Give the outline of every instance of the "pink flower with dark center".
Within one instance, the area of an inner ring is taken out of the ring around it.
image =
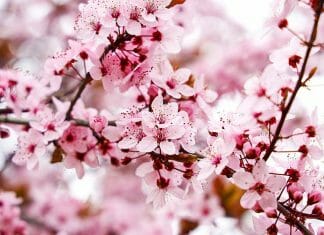
[[[63,162],[65,167],[69,169],[74,168],[77,174],[78,178],[82,178],[84,176],[85,172],[83,163],[93,168],[95,168],[99,166],[99,162],[94,150],[91,150],[84,153],[80,152],[78,152],[68,153],[64,158]]]
[[[188,85],[185,83],[189,80],[191,72],[189,69],[179,69],[176,71],[174,71],[171,65],[172,64],[165,62],[167,63],[161,63],[160,67],[161,66],[163,66],[162,73],[163,74],[157,74],[156,72],[152,74],[152,79],[155,84],[166,91],[169,95],[175,98],[179,99],[182,95],[188,97],[193,96],[194,94],[194,90]]]
[[[246,172],[237,172],[233,175],[233,179],[234,183],[238,185],[241,189],[247,190],[241,199],[241,205],[245,208],[252,208],[257,201],[261,207],[265,210],[277,208],[277,202],[275,196],[283,188],[286,183],[285,178],[281,176],[269,174],[266,163],[262,160],[259,160],[253,168],[252,173]]]
[[[186,125],[189,121],[188,114],[184,111],[178,111],[178,105],[175,103],[163,104],[163,100],[162,96],[157,96],[153,101],[151,105],[152,111],[144,110],[142,112],[142,118],[143,130],[146,136],[141,140],[137,146],[137,149],[141,152],[150,152],[155,150],[159,146],[162,152],[166,154],[174,154],[178,151],[177,140],[181,139],[185,135],[186,131]]]
[[[202,180],[207,178],[214,172],[219,175],[221,172],[228,163],[229,162],[227,158],[234,150],[235,145],[234,142],[232,144],[228,143],[226,143],[221,139],[216,139],[209,147],[202,151],[202,155],[206,156],[206,157],[198,162],[198,165],[200,169],[198,176],[198,179]]]
[[[20,165],[26,165],[28,169],[32,169],[36,167],[41,156],[42,158],[46,151],[46,147],[45,144],[48,143],[44,141],[44,136],[33,128],[30,128],[29,131],[21,134],[18,139],[18,149],[14,156],[12,160],[15,164]]]
[[[54,114],[52,110],[48,109],[46,109],[39,111],[36,115],[36,120],[31,122],[30,125],[35,129],[39,131],[44,133],[44,139],[47,141],[58,139],[69,126],[70,124],[69,122],[65,121],[65,112],[58,112]]]
[[[66,153],[72,153],[76,151],[83,153],[87,152],[89,148],[92,148],[97,142],[90,129],[86,127],[72,125],[67,129],[65,130],[62,137],[60,138],[59,143],[60,145]]]

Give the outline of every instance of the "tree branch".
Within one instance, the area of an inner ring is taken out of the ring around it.
[[[318,4],[318,9],[316,9],[315,14],[315,18],[310,38],[307,44],[307,48],[303,62],[301,70],[299,74],[298,80],[296,84],[292,94],[287,105],[282,112],[282,114],[274,135],[269,147],[266,152],[263,158],[266,162],[270,157],[270,156],[275,148],[275,146],[277,142],[280,138],[280,134],[285,122],[287,116],[290,110],[299,90],[302,86],[303,84],[303,80],[310,55],[314,45],[315,39],[316,41],[318,26],[319,22],[322,11],[323,5],[324,0],[320,0]]]
[[[305,235],[314,235],[306,226],[297,219],[292,219],[294,220],[291,220],[299,231],[303,233]],[[277,207],[277,208],[286,218],[290,218],[292,215],[292,213],[287,209],[286,208],[282,203],[278,202]]]
[[[86,87],[92,80],[91,74],[87,73],[86,77],[81,84],[75,96],[72,100],[68,110],[66,114],[66,118],[67,120],[71,120],[72,118],[71,114],[76,103],[81,96]]]
[[[29,125],[29,121],[27,120],[21,119],[5,116],[0,116],[0,123],[14,124],[19,125]]]

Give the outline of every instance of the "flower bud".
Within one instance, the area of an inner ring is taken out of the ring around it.
[[[308,205],[312,205],[317,203],[321,201],[321,196],[322,198],[321,192],[317,191],[313,190],[315,191],[312,191],[312,192],[308,194],[308,198],[307,203]]]
[[[278,229],[275,224],[272,224],[271,226],[267,228],[267,231],[268,235],[277,235],[278,233]]]
[[[288,25],[288,20],[287,19],[283,19],[279,21],[278,26],[280,29],[286,28]]]

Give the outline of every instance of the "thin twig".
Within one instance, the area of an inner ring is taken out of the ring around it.
[[[80,97],[87,86],[92,80],[92,78],[90,74],[88,72],[87,75],[85,79],[82,82],[78,90],[76,95],[75,96],[72,100],[68,110],[66,114],[66,118],[67,120],[71,120],[72,118],[71,114],[75,105]]]
[[[311,35],[309,40],[307,44],[307,48],[303,63],[301,70],[299,74],[299,77],[292,94],[289,101],[287,105],[282,112],[280,120],[277,127],[273,138],[268,149],[267,150],[263,158],[266,162],[270,157],[270,156],[275,148],[275,146],[277,142],[280,138],[280,134],[285,122],[287,116],[290,110],[299,90],[302,86],[303,84],[303,80],[310,55],[315,41],[316,40],[318,27],[319,22],[322,11],[323,5],[324,0],[320,0],[319,5],[318,3],[318,8],[315,13],[315,18]]]
[[[0,116],[0,123],[12,124],[21,125],[29,125],[29,123],[30,121],[24,119],[20,119],[6,116]]]

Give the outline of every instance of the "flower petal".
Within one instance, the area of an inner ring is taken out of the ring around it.
[[[147,136],[145,137],[139,142],[137,146],[137,150],[141,152],[150,152],[154,151],[157,146],[157,142],[153,137]]]

